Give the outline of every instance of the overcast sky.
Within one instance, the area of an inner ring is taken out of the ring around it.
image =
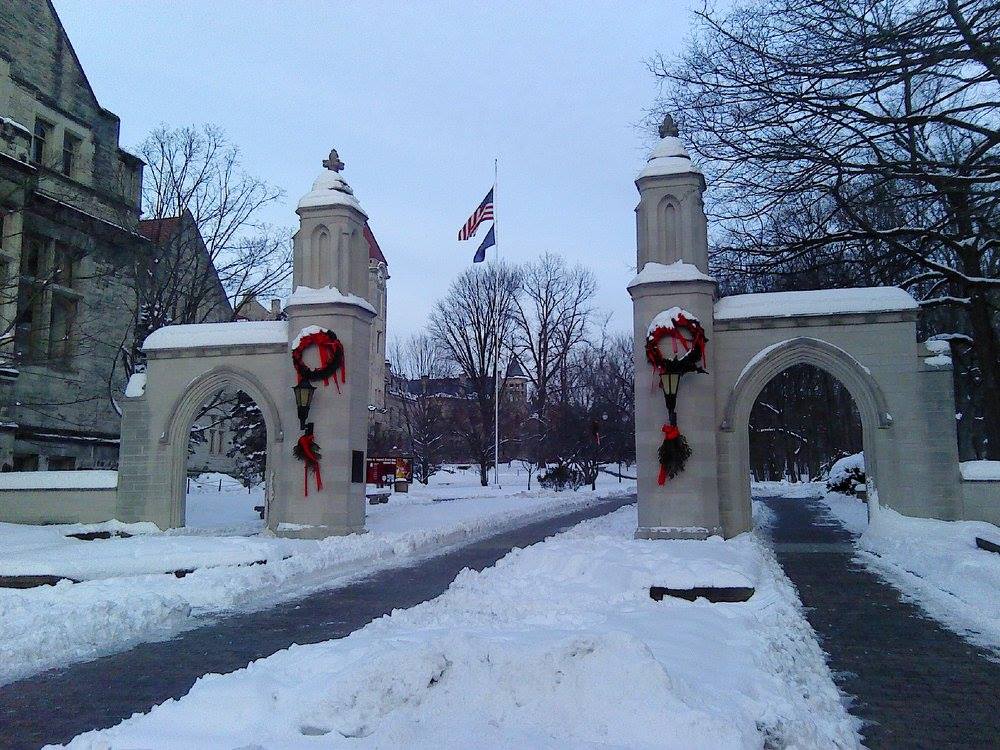
[[[599,305],[612,314],[615,328],[630,329],[631,307],[625,288],[635,265],[634,178],[655,140],[639,123],[657,94],[657,84],[643,63],[652,53],[677,51],[687,27],[687,2],[403,3],[237,0],[150,2],[116,0],[55,0],[55,4],[101,104],[121,116],[123,147],[132,148],[157,124],[218,123],[242,149],[248,169],[285,190],[285,199],[266,216],[273,223],[294,227],[296,200],[308,190],[330,148],[335,146],[346,165],[344,174],[366,211],[389,262],[389,337],[408,334],[422,326],[433,303],[471,259],[479,242],[458,243],[456,232],[492,184],[494,155],[501,159],[497,206],[501,256],[519,262],[549,249],[592,268],[600,280]]]

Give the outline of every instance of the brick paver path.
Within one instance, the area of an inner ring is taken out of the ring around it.
[[[125,652],[48,672],[0,687],[0,749],[37,748],[47,743],[64,743],[88,729],[111,727],[136,712],[144,712],[168,699],[184,696],[199,676],[209,673],[228,673],[293,644],[306,644],[343,637],[393,609],[413,606],[442,594],[463,568],[484,570],[516,547],[527,547],[584,520],[606,514],[635,501],[634,496],[604,500],[586,508],[518,528],[405,567],[382,571],[363,581],[291,601],[265,611],[231,616],[163,642],[143,644]]]
[[[840,689],[855,700],[848,710],[866,723],[861,731],[867,748],[1000,748],[1000,666],[980,650],[923,615],[916,605],[902,601],[898,591],[853,561],[853,535],[830,517],[820,503],[811,499],[761,498],[777,514],[771,533],[778,561],[798,590],[809,621],[818,634]]]

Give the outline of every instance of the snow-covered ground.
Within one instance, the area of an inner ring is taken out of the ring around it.
[[[316,540],[284,539],[254,532],[262,527],[252,508],[261,501],[242,489],[212,493],[209,481],[189,498],[188,519],[201,526],[160,532],[150,524],[121,524],[36,526],[0,524],[0,575],[56,575],[82,581],[20,590],[0,588],[0,684],[49,668],[129,648],[138,642],[163,638],[203,622],[205,617],[225,611],[258,609],[320,589],[337,586],[378,569],[395,566],[514,526],[588,504],[610,494],[634,491],[634,482],[619,485],[612,477],[602,477],[598,490],[558,493],[535,489],[526,493],[512,475],[503,490],[483,492],[473,471],[441,474],[431,486],[406,495],[395,494],[387,505],[368,506],[367,534]],[[85,542],[65,536],[70,532],[120,529],[136,536]],[[181,579],[164,573],[197,569]],[[467,498],[435,503],[434,496]]]
[[[344,639],[286,649],[232,674],[203,676],[183,699],[165,703],[110,730],[84,734],[70,744],[77,748],[351,747],[356,748],[524,747],[735,748],[859,748],[854,721],[849,717],[793,590],[764,543],[748,534],[729,541],[634,541],[635,508],[629,507],[531,547],[514,551],[483,573],[463,571],[442,597],[381,618]],[[757,593],[745,604],[650,600],[649,585],[754,585]]]
[[[952,522],[903,516],[889,509],[881,508],[873,517],[871,524],[859,540],[860,557],[866,565],[920,606],[928,615],[972,642],[989,649],[1000,659],[1000,554],[978,549],[974,541],[977,535],[1000,543],[1000,529],[990,523],[970,521]]]
[[[844,526],[858,535],[856,559],[919,606],[928,616],[1000,657],[1000,555],[976,548],[975,536],[1000,542],[1000,529],[990,523],[970,521],[948,521],[907,517],[887,508],[878,508],[868,523],[868,505],[855,498],[827,491],[821,483],[793,485],[769,482],[766,489],[772,493],[802,497],[817,497]]]

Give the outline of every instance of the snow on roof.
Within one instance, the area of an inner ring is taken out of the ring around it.
[[[319,288],[314,288],[303,286],[297,286],[287,301],[287,305],[299,305],[340,303],[356,305],[377,315],[375,308],[363,298],[353,294],[340,292],[338,288],[331,285]]]
[[[908,293],[897,287],[858,288],[749,294],[719,298],[715,306],[715,320],[769,317],[785,317],[838,314],[884,312],[917,309],[917,303]]]
[[[646,283],[697,280],[704,281],[715,281],[695,266],[680,260],[668,265],[656,262],[647,262],[637,276],[628,284],[628,289]]]
[[[25,135],[31,136],[31,130],[21,123],[8,117],[0,116],[0,127],[8,126],[14,129],[22,131]]]
[[[81,470],[79,471],[41,471],[7,472],[0,473],[0,490],[45,490],[68,489],[112,489],[117,488],[118,472],[111,470]]]
[[[129,378],[124,393],[125,397],[134,398],[143,396],[146,385],[146,373],[133,373]]]
[[[314,181],[311,191],[303,196],[298,203],[298,208],[319,207],[339,205],[349,206],[367,216],[356,199],[351,188],[339,173],[325,168]]]
[[[195,324],[166,326],[155,331],[147,337],[142,347],[144,351],[151,351],[188,348],[204,346],[231,346],[255,344],[287,343],[287,321],[238,321],[236,322]]]
[[[700,174],[700,170],[694,167],[682,140],[674,135],[662,138],[649,157],[646,165],[636,178],[640,179],[646,177],[690,173]]]
[[[975,460],[960,463],[960,469],[963,480],[968,481],[996,481],[1000,482],[1000,461],[994,460]]]

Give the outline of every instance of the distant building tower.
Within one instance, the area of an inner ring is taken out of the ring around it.
[[[526,404],[528,401],[528,387],[530,380],[526,374],[518,359],[515,357],[510,360],[507,367],[504,380],[504,386],[506,390],[506,398],[510,401],[519,404]]]

